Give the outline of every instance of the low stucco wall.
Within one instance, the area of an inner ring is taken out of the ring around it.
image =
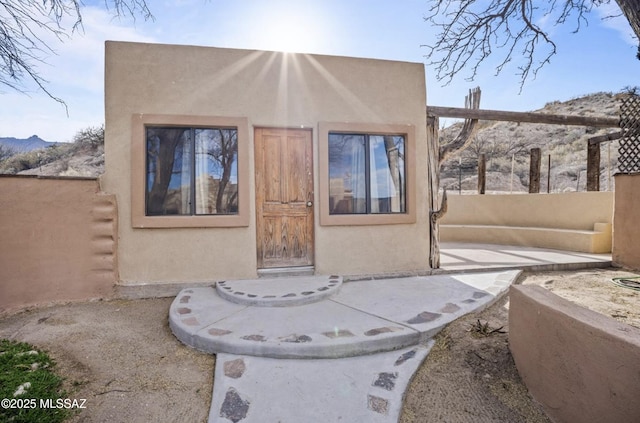
[[[612,255],[613,262],[623,267],[640,270],[640,174],[635,174],[629,175],[619,174],[615,176],[616,191],[615,196],[615,210],[613,224],[614,241]]]
[[[613,192],[574,192],[572,193],[550,194],[483,195],[448,195],[448,211],[439,223],[443,224],[492,225],[587,230],[593,230],[595,223],[611,223],[613,215]]]
[[[613,192],[583,192],[575,193],[532,195],[477,195],[449,196],[448,211],[440,222],[440,239],[444,242],[468,242],[539,247],[591,253],[610,253],[612,248],[612,232]]]
[[[640,421],[640,403],[636,400],[640,388],[640,330],[579,306],[552,293],[539,286],[520,286],[511,286],[510,293],[509,322],[509,345],[518,370],[531,394],[543,407],[552,420],[558,422],[598,423],[603,422],[630,423]]]
[[[115,280],[116,206],[114,196],[100,194],[97,180],[93,179],[2,176],[0,180],[0,231],[2,238],[0,245],[0,313],[48,303],[111,297]]]

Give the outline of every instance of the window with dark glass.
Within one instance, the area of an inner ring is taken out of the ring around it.
[[[329,133],[328,145],[329,157],[329,214],[379,214],[406,213],[406,207],[405,135],[350,134],[342,133]]]
[[[202,128],[147,126],[145,130],[146,142],[146,195],[145,208],[147,216],[168,215],[226,215],[238,213],[238,136],[236,128]]]

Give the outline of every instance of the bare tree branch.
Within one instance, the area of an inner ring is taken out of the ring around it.
[[[557,52],[557,46],[550,36],[549,28],[561,25],[575,25],[574,32],[578,32],[583,26],[588,24],[587,15],[597,6],[610,3],[612,0],[553,0],[545,3],[535,0],[491,0],[480,2],[473,0],[433,0],[433,4],[425,20],[439,29],[435,44],[422,46],[427,48],[428,65],[434,66],[437,79],[448,85],[455,76],[466,70],[470,74],[466,80],[473,80],[477,75],[481,64],[491,57],[497,60],[495,66],[496,75],[501,73],[513,61],[519,70],[515,73],[520,77],[520,91],[527,79],[536,77],[537,73]],[[615,0],[639,38],[640,38],[640,9],[637,0]]]
[[[81,8],[85,6],[81,0],[0,0],[0,85],[26,94],[25,84],[31,82],[55,101],[66,107],[66,103],[47,88],[48,81],[40,76],[37,65],[45,62],[47,56],[56,52],[46,39],[52,36],[61,43],[70,38],[74,32],[83,29]],[[153,18],[145,0],[105,0],[105,8],[111,11],[115,17],[135,17],[140,15],[147,19]],[[70,17],[74,22],[70,29],[63,28],[63,21]]]

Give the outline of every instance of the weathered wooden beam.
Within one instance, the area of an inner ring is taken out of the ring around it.
[[[619,127],[619,117],[598,117],[562,115],[528,112],[519,112],[464,108],[432,106],[427,106],[427,115],[431,116],[455,118],[518,122],[529,123],[552,124],[583,126],[612,128],[613,127]]]
[[[611,141],[622,138],[623,134],[621,131],[620,132],[612,133],[594,137],[588,139],[589,146],[590,145],[595,144],[599,144],[604,142]]]

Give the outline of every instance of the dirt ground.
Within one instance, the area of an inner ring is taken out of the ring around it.
[[[58,372],[66,378],[66,388],[69,398],[86,399],[86,408],[72,417],[71,422],[206,422],[210,406],[215,358],[187,348],[173,337],[166,322],[171,298],[162,299],[127,301],[107,301],[62,305],[28,311],[0,319],[0,337],[28,342],[48,351],[58,364]],[[540,408],[531,398],[519,377],[508,348],[508,299],[504,298],[479,314],[466,316],[453,323],[437,336],[436,345],[416,374],[406,394],[401,423],[418,422],[549,422]],[[583,271],[538,273],[524,276],[519,282],[539,284],[566,298],[624,322],[640,326],[640,292],[617,286],[610,282],[613,277],[637,275],[612,269]]]

